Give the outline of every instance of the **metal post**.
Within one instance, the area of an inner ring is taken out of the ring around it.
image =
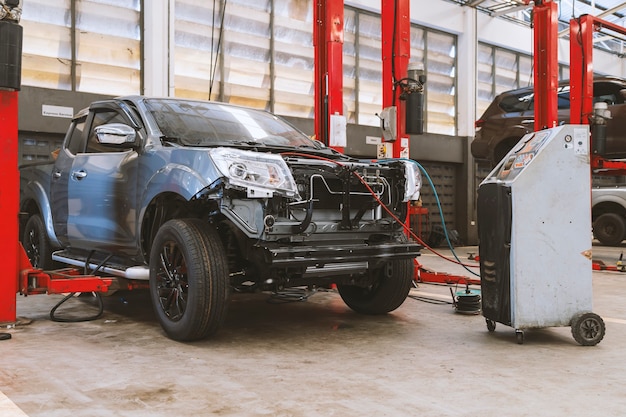
[[[344,152],[344,146],[333,143],[331,139],[331,130],[332,116],[343,116],[343,43],[344,9],[343,0],[338,1],[330,0],[316,0],[314,7],[314,37],[315,85],[315,130],[316,138],[332,148]],[[345,140],[339,140],[341,144]]]
[[[570,124],[589,124],[588,118],[591,114],[593,110],[593,45],[594,17],[590,15],[584,15],[570,21]]]
[[[558,8],[555,1],[535,2],[534,13],[534,63],[535,121],[534,126],[536,131],[557,126],[558,122],[557,92],[558,88]]]
[[[400,93],[397,83],[407,77],[410,54],[410,7],[409,0],[382,0],[381,9],[383,78],[382,82],[383,94],[383,108],[396,106],[397,136],[393,144],[393,158],[404,157],[409,158],[409,137],[406,133],[406,106],[404,101],[399,99]]]
[[[18,24],[21,14],[20,1],[4,1],[0,13],[0,165],[3,170],[3,182],[0,188],[0,212],[5,220],[2,227],[2,234],[0,238],[0,252],[3,256],[3,272],[0,276],[0,323],[6,324],[15,323],[16,319],[16,296],[20,271],[20,262],[22,251],[19,242],[19,221],[18,217],[19,207],[18,137],[18,91],[21,85],[21,61],[23,32],[22,27]]]
[[[18,95],[17,91],[0,90],[0,138],[0,164],[3,168],[3,183],[0,189],[0,210],[5,220],[2,229],[2,236],[0,240],[0,251],[3,255],[3,272],[0,278],[0,323],[5,324],[16,323],[16,301],[17,285],[19,274],[18,250],[19,246],[18,239],[19,174],[17,167],[18,163]]]

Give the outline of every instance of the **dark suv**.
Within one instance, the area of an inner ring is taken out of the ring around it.
[[[505,92],[497,96],[475,124],[476,128],[475,138],[471,144],[471,152],[475,159],[487,161],[493,165],[497,164],[524,135],[534,130],[534,95],[533,86],[522,88]],[[626,107],[624,96],[626,92],[626,80],[615,77],[595,77],[593,102],[606,102],[613,118],[608,121],[606,151],[605,157],[611,159],[626,158]],[[568,123],[570,112],[569,81],[563,81],[559,83],[558,96],[558,117],[560,123]]]

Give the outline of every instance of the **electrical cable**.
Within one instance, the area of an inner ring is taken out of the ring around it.
[[[215,12],[216,0],[213,0],[213,14],[212,16],[213,20],[212,24],[211,43],[210,66],[209,93],[208,99],[211,100],[211,96],[214,83],[215,79],[215,75],[217,67],[217,63],[221,47],[223,35],[225,14],[227,0],[223,1],[222,13],[220,23],[220,27],[218,41],[216,49],[214,46],[215,18],[216,13]],[[213,51],[215,48],[215,60],[213,60]]]
[[[470,290],[469,285],[470,284],[466,284],[466,289],[462,292],[456,292],[456,298],[454,293],[452,289],[453,288],[449,288],[453,300],[453,304],[455,308],[455,311],[461,314],[479,314],[481,310],[482,306],[480,292],[480,290]],[[454,289],[458,289],[458,285]]]
[[[480,275],[469,269],[469,267],[460,260],[455,251],[451,242],[448,234],[444,216],[440,201],[435,187],[433,182],[431,178],[423,166],[416,161],[408,159],[403,159],[403,160],[411,162],[417,165],[418,167],[423,173],[427,179],[433,191],[435,197],[441,220],[444,234],[446,241],[451,252],[458,263],[460,265],[469,272],[474,275],[479,277]]]
[[[440,300],[433,298],[409,294],[408,297],[414,300],[437,305],[451,305],[454,303],[449,301]]]
[[[211,76],[213,71],[213,66],[214,60],[213,56],[214,52],[215,24],[215,19],[216,15],[215,11],[216,7],[216,0],[213,0],[212,18],[211,35],[211,40],[210,61],[210,65],[209,72],[210,70],[209,83],[209,95],[208,99],[211,100],[211,95],[213,84],[213,80]]]
[[[59,317],[55,315],[56,310],[64,303],[76,295],[75,291],[67,295],[59,302],[54,306],[50,312],[50,318],[52,321],[59,322],[71,323],[88,321],[92,321],[98,319],[103,313],[104,307],[101,295],[99,293],[95,292],[92,293],[96,300],[98,309],[97,313],[91,316],[83,317],[71,318],[67,318]]]
[[[96,300],[98,309],[97,313],[91,316],[83,317],[78,317],[66,318],[55,316],[56,311],[59,307],[77,294],[75,291],[68,294],[52,308],[49,314],[51,320],[57,322],[64,322],[69,323],[91,321],[98,319],[104,313],[104,307],[101,294],[97,292],[91,292]],[[104,260],[89,273],[91,275],[95,275],[105,264],[112,256],[110,253]],[[87,276],[89,262],[95,251],[91,251],[85,262],[84,268],[84,272]]]
[[[392,106],[396,106],[397,94],[396,76],[395,59],[396,43],[397,21],[397,4],[396,0],[393,0],[393,19],[392,38],[392,42],[391,51],[392,49],[391,58],[391,67],[392,83],[393,87],[392,92],[393,92],[392,99]]]
[[[468,265],[462,262],[457,255],[451,242],[448,234],[444,216],[439,197],[433,182],[431,178],[423,166],[416,161],[405,158],[399,158],[398,160],[406,161],[417,165],[428,181],[433,191],[441,220],[444,234],[448,246],[456,261],[454,261],[437,252],[431,247],[418,238],[420,243],[424,245],[428,250],[440,257],[453,263],[460,265],[470,273],[479,277],[480,275],[469,269],[479,267],[476,265]],[[412,232],[411,230],[412,237],[418,237]]]

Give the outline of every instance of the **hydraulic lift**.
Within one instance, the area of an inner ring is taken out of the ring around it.
[[[383,140],[393,146],[389,158],[409,157],[409,133],[422,133],[423,86],[425,78],[420,68],[409,69],[410,51],[410,0],[381,0],[382,53],[382,78],[383,108],[392,110],[381,116],[381,127],[385,126],[392,127]],[[345,118],[343,114],[343,72],[342,59],[344,8],[343,1],[329,0],[316,0],[314,6],[315,87],[315,137],[333,149],[343,151],[346,143]],[[412,112],[411,117],[406,115]]]
[[[603,155],[606,138],[603,133],[604,118],[601,111],[594,109],[593,98],[593,33],[606,29],[621,35],[626,35],[626,28],[590,15],[583,15],[570,21],[570,124],[591,124],[592,140],[592,147],[591,168],[594,173],[608,175],[626,175],[626,161],[613,161],[605,159]]]
[[[422,134],[423,130],[424,85],[426,78],[420,65],[410,65],[410,0],[381,0],[382,56],[382,74],[383,110],[380,115],[383,134],[382,142],[379,146],[379,158],[409,158],[410,134]],[[342,58],[344,7],[343,1],[329,0],[316,0],[314,7],[315,85],[315,137],[331,148],[343,152],[346,144],[346,121],[343,112],[343,75]],[[416,259],[414,267],[415,282],[478,284],[480,280],[446,273],[440,273],[424,267]]]
[[[598,115],[594,112],[593,95],[593,33],[606,29],[626,36],[626,28],[590,15],[584,15],[570,20],[570,124],[591,124],[592,142],[591,170],[595,172],[608,175],[626,175],[626,161],[610,161],[603,157],[604,140],[602,129],[596,126],[602,124],[602,114]],[[556,126],[558,122],[557,92],[558,84],[558,6],[555,0],[535,0],[533,9],[534,23],[534,64],[535,108],[535,131]],[[523,0],[526,5],[530,4],[532,0]]]

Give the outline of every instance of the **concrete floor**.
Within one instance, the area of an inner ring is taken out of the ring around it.
[[[494,334],[487,331],[483,316],[455,314],[448,286],[421,284],[410,293],[422,300],[409,299],[395,312],[383,317],[358,316],[346,307],[335,292],[318,292],[305,302],[269,303],[268,294],[237,295],[233,298],[227,322],[216,338],[186,345],[167,339],[154,319],[146,292],[119,293],[105,299],[106,313],[96,321],[77,323],[50,322],[47,314],[62,296],[18,297],[18,317],[33,321],[8,330],[13,339],[0,341],[0,413],[1,417],[160,416],[395,416],[622,416],[626,405],[624,346],[626,342],[626,305],[622,291],[626,286],[626,273],[593,272],[594,309],[606,322],[606,338],[595,347],[578,346],[567,327],[526,330],[524,345],[517,345],[514,329],[499,324]],[[420,263],[437,271],[469,275],[458,267],[425,252]],[[622,249],[595,247],[594,255],[613,265]],[[86,303],[75,299],[70,310],[86,312]],[[477,248],[458,248],[457,253],[462,260]]]

